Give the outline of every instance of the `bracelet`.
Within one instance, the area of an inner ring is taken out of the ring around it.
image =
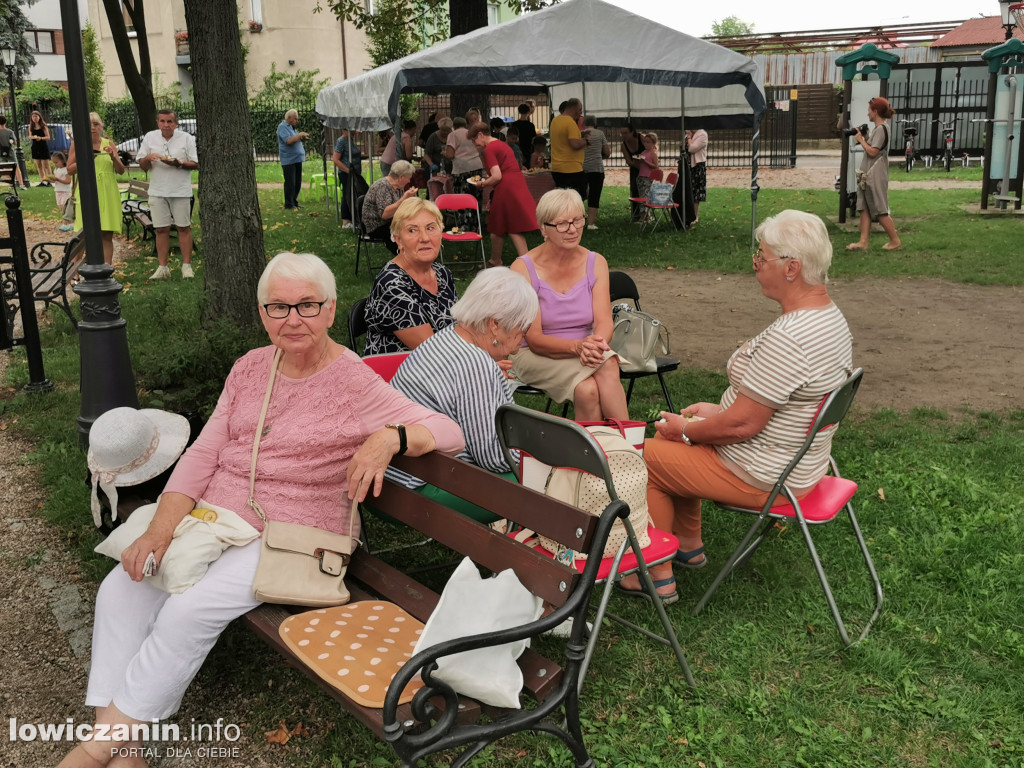
[[[686,420],[685,419],[681,428],[681,433],[680,435],[682,442],[689,446],[693,446],[693,444],[689,437],[685,433]]]

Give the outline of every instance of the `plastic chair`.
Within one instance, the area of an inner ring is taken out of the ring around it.
[[[621,379],[630,381],[626,394],[628,406],[630,401],[634,385],[637,379],[654,375],[658,377],[667,406],[667,411],[676,413],[664,376],[665,373],[677,370],[680,365],[680,360],[668,357],[657,357],[657,370],[653,372],[620,372]],[[609,275],[610,298],[613,303],[625,299],[631,300],[638,311],[642,311],[637,287],[634,281],[627,273],[619,271],[611,271]]]
[[[482,226],[477,198],[470,194],[443,194],[438,196],[435,202],[439,210],[444,211],[463,212],[472,211],[476,218],[477,232],[461,232],[457,234],[452,234],[448,231],[443,232],[442,237],[443,242],[456,243],[474,242],[479,244],[481,257],[481,265],[486,269],[486,258],[483,245]]]
[[[759,509],[719,505],[721,509],[755,515],[756,519],[693,610],[694,615],[698,615],[714,594],[727,575],[753,555],[777,521],[796,522],[801,531],[834,621],[845,646],[864,640],[881,611],[883,600],[881,585],[851,503],[857,488],[857,483],[840,476],[836,463],[830,456],[829,463],[832,474],[824,476],[811,492],[799,501],[786,484],[788,476],[823,430],[838,425],[849,409],[862,380],[862,369],[857,368],[843,384],[824,398],[803,444],[776,481],[764,506]],[[831,523],[845,509],[874,588],[875,604],[874,611],[856,641],[851,641],[837,606],[810,532],[810,526]],[[772,504],[781,493],[790,502],[773,508]]]
[[[363,360],[366,364],[383,378],[385,382],[390,383],[400,366],[411,353],[407,351],[395,353],[388,353],[363,357]]]
[[[521,451],[549,466],[573,468],[604,479],[611,502],[619,501],[604,452],[591,434],[575,422],[515,405],[503,405],[498,408],[495,419],[499,441],[508,464],[521,476],[521,460],[512,450]],[[646,548],[640,547],[635,531],[627,517],[622,517],[628,537],[614,557],[602,558],[595,583],[604,587],[593,623],[594,627],[586,648],[580,674],[580,691],[596,646],[601,626],[605,616],[673,649],[688,684],[695,687],[691,671],[662,601],[654,598],[653,605],[665,632],[664,637],[606,611],[614,584],[635,571],[651,595],[656,593],[649,571],[649,566],[671,561],[678,549],[678,539],[672,534],[649,528],[652,543]],[[588,561],[575,562],[576,568],[582,573]],[[537,544],[535,551],[551,555]]]
[[[356,301],[349,310],[347,321],[347,325],[349,336],[349,348],[353,351],[362,356],[363,349],[357,346],[358,340],[366,334],[367,330],[367,324],[365,318],[365,306],[368,299],[364,297]]]
[[[359,266],[361,251],[365,249],[367,266],[374,274],[382,268],[385,262],[374,268],[370,260],[370,251],[373,246],[378,244],[383,245],[385,241],[379,238],[370,236],[365,230],[362,219],[362,213],[365,195],[362,195],[356,198],[356,206],[352,221],[354,230],[357,236],[357,254],[355,268],[355,274],[358,275]]]

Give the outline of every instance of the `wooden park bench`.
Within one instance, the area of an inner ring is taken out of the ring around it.
[[[30,251],[30,272],[33,296],[35,301],[44,303],[44,309],[55,303],[63,310],[76,328],[78,322],[70,307],[67,291],[76,278],[86,256],[83,232],[79,232],[66,242],[49,242],[36,244]],[[10,304],[17,301],[17,287],[13,264],[2,264],[0,268],[0,282],[2,286],[3,300]],[[13,318],[13,312],[8,316]]]
[[[149,183],[138,179],[130,179],[127,189],[122,192],[122,220],[126,238],[131,238],[132,224],[137,223],[142,227],[142,240],[155,239],[155,232],[152,224],[148,202]]]
[[[389,685],[383,708],[366,707],[320,677],[281,637],[280,626],[294,613],[305,611],[266,603],[242,618],[257,635],[283,655],[288,664],[305,673],[355,718],[393,746],[405,766],[414,766],[422,756],[449,749],[465,748],[459,765],[498,739],[513,732],[542,730],[561,738],[572,752],[577,766],[593,765],[583,744],[578,710],[578,688],[585,643],[587,609],[605,542],[616,517],[628,515],[628,506],[619,500],[609,505],[600,519],[462,461],[434,453],[419,458],[395,457],[391,465],[577,550],[592,553],[583,574],[496,531],[387,479],[380,496],[371,502],[376,509],[494,573],[511,568],[525,587],[555,610],[549,616],[517,628],[478,635],[433,646],[392,671],[397,674]],[[528,705],[521,709],[497,709],[458,694],[428,675],[436,658],[471,649],[496,646],[528,637],[535,637],[561,624],[567,617],[573,617],[573,628],[561,651],[562,665],[528,648],[518,660],[525,682],[519,698]],[[345,580],[354,601],[381,600],[396,604],[421,622],[426,622],[438,602],[439,594],[359,547],[352,557]],[[397,703],[408,682],[418,681],[427,670],[425,685],[407,705]],[[343,628],[337,643],[348,642]],[[366,667],[366,675],[381,669]],[[352,669],[352,675],[359,676],[364,670]]]

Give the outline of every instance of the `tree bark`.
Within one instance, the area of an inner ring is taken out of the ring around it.
[[[255,288],[266,262],[253,156],[251,124],[235,4],[206,0],[184,0],[193,71],[199,165],[200,220],[203,234],[205,289],[204,319],[210,321],[225,318],[242,328],[259,322]]]
[[[449,0],[450,37],[455,37],[487,26],[487,5],[486,0]],[[469,109],[475,107],[480,110],[482,119],[486,122],[489,118],[489,95],[485,93],[452,93],[451,98],[451,117],[464,116]]]
[[[103,4],[126,85],[133,99],[141,131],[146,132],[156,128],[156,107],[152,84],[152,72],[145,18],[144,0],[103,0]],[[136,40],[140,61],[136,62],[124,17],[125,10],[128,14],[137,34]],[[90,105],[94,109],[99,105]]]

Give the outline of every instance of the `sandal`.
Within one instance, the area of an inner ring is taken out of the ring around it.
[[[640,598],[651,602],[651,597],[642,579],[641,579],[639,589],[630,589],[622,586],[620,581],[615,584],[615,589],[628,596]],[[678,601],[678,594],[675,590],[670,594],[667,595],[655,592],[665,606],[670,605]],[[666,586],[675,584],[674,576],[666,579],[652,581],[655,589]]]
[[[704,553],[704,547],[702,546],[694,550],[688,552],[684,552],[680,550],[675,554],[674,559],[675,563],[685,568],[696,570],[704,567],[707,563],[707,559]],[[696,562],[691,562],[692,558],[697,557],[698,555],[702,556],[700,560]]]

